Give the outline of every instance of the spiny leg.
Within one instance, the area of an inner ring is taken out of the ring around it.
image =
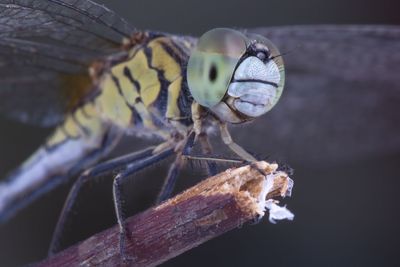
[[[265,172],[260,169],[254,164],[257,160],[255,157],[250,154],[244,149],[233,141],[228,129],[226,123],[221,123],[220,126],[221,136],[223,141],[231,150],[248,163],[250,163],[250,166],[255,169],[263,175],[266,176]]]
[[[243,164],[247,162],[247,161],[240,159],[223,158],[211,156],[201,155],[184,155],[185,158],[189,160],[193,160],[204,161],[227,163],[238,164]]]
[[[212,154],[212,152],[213,150],[208,138],[208,135],[205,133],[203,132],[198,135],[198,139],[202,149],[203,154],[207,156],[213,155]],[[217,166],[215,161],[206,161],[208,174],[209,177],[213,176],[217,174]]]
[[[177,156],[174,163],[170,166],[167,176],[164,181],[164,183],[161,190],[160,191],[156,201],[156,205],[167,199],[171,196],[172,193],[176,183],[177,179],[182,168],[184,164],[184,161],[181,155],[177,155]]]
[[[232,159],[220,158],[209,156],[203,156],[181,155],[177,155],[175,162],[171,166],[162,188],[157,199],[156,204],[158,204],[163,201],[170,197],[174,188],[180,171],[184,165],[185,160],[194,160],[205,161],[207,164],[209,177],[214,176],[216,173],[210,171],[210,165],[212,170],[214,165],[216,168],[216,162],[232,163],[237,164],[242,164],[246,162],[244,160],[236,159]]]
[[[250,164],[250,166],[264,176],[266,176],[266,173],[255,165],[255,163],[257,160],[255,157],[250,154],[244,149],[239,145],[234,142],[230,134],[226,123],[221,123],[220,126],[220,130],[222,139],[225,144],[235,153],[240,157]],[[258,223],[261,217],[257,219],[255,219],[254,223]]]
[[[220,127],[221,137],[224,143],[235,153],[240,157],[250,163],[253,162],[257,161],[257,159],[246,151],[240,146],[233,141],[228,129],[226,123],[220,123]]]
[[[133,258],[132,257],[127,255],[125,251],[126,251],[125,246],[125,239],[126,237],[130,238],[129,232],[128,232],[124,223],[125,217],[123,203],[121,180],[124,178],[123,174],[119,174],[114,178],[113,185],[113,193],[114,207],[119,227],[119,244],[120,254],[123,260],[124,261],[133,260]]]
[[[115,176],[113,184],[113,191],[114,205],[117,219],[120,231],[120,252],[122,257],[124,261],[129,261],[130,257],[127,256],[125,247],[126,241],[126,237],[129,236],[126,228],[124,223],[125,219],[124,208],[123,204],[124,202],[122,194],[122,182],[139,171],[152,165],[170,156],[175,153],[174,149],[170,148],[157,154],[137,162],[130,164],[126,169]]]
[[[197,135],[197,139],[201,146],[204,156],[191,156],[190,154],[194,144],[195,134],[196,133],[192,132],[187,141],[183,150],[181,154],[178,154],[174,162],[171,166],[162,188],[158,196],[156,203],[157,204],[169,198],[171,195],[176,183],[179,174],[185,162],[185,159],[194,160],[201,160],[206,162],[207,166],[208,175],[209,177],[213,176],[217,174],[217,169],[216,162],[243,163],[243,160],[235,160],[216,158],[211,156],[212,152],[212,147],[209,141],[207,134],[203,132]]]
[[[178,177],[181,170],[184,165],[184,159],[181,155],[190,154],[191,151],[194,145],[195,139],[196,136],[194,132],[191,132],[187,138],[184,147],[183,147],[181,152],[178,152],[178,153],[174,162],[170,167],[167,175],[164,181],[162,188],[159,193],[156,201],[156,205],[163,201],[169,198],[171,195],[175,186]]]
[[[65,202],[59,218],[54,232],[52,238],[48,254],[51,255],[60,250],[60,243],[65,225],[71,213],[76,200],[83,185],[89,181],[98,177],[101,175],[114,170],[122,167],[135,161],[141,160],[150,156],[151,156],[155,147],[150,147],[143,150],[132,153],[101,163],[86,171],[78,178],[72,187],[69,193]]]
[[[250,154],[244,149],[233,141],[228,129],[226,123],[221,123],[220,126],[221,136],[224,143],[235,153],[244,160],[251,164],[250,166],[255,169],[263,175],[266,176],[265,172],[260,169],[253,163],[257,161],[255,157]]]
[[[212,151],[212,147],[208,139],[207,133],[203,130],[203,120],[208,114],[195,100],[192,104],[191,108],[193,123],[193,130],[197,135],[197,137],[200,143],[203,153],[207,155],[211,155]],[[207,165],[208,175],[211,176],[215,175],[217,172],[217,167],[215,163],[211,163],[207,162]],[[188,155],[188,153],[187,153],[183,155]]]

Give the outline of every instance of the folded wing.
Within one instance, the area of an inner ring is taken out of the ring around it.
[[[45,126],[49,126],[60,121],[66,111],[74,107],[79,99],[90,93],[93,88],[88,72],[88,67],[95,61],[100,61],[111,55],[119,53],[123,38],[128,37],[136,30],[110,10],[89,0],[0,0],[0,112],[14,118],[24,122],[38,123]]]

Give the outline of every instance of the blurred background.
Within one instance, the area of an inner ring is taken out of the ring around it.
[[[308,120],[313,121],[314,117],[323,122],[310,133],[293,117],[284,118],[285,110],[289,106],[284,97],[290,98],[290,87],[295,88],[295,84],[289,84],[280,104],[260,121],[256,121],[248,127],[234,130],[237,142],[250,150],[291,166],[295,171],[293,177],[295,184],[292,197],[284,201],[296,216],[294,222],[283,222],[273,225],[264,220],[260,224],[247,226],[227,233],[167,262],[164,266],[397,266],[400,218],[397,198],[400,181],[400,140],[399,102],[388,103],[375,111],[373,120],[362,118],[364,110],[357,107],[358,97],[350,99],[351,114],[346,114],[338,103],[326,101],[322,109],[330,109],[325,117],[308,109],[304,97],[301,103]],[[124,17],[137,28],[198,36],[210,28],[221,27],[251,28],[266,26],[316,24],[400,24],[399,7],[388,1],[361,1],[351,0],[321,1],[313,0],[291,1],[287,0],[209,1],[183,1],[179,0],[159,1],[98,1]],[[71,184],[60,187],[38,200],[0,228],[0,266],[19,266],[45,258],[55,224]],[[85,188],[83,196],[79,198],[75,216],[66,232],[65,245],[69,245],[115,224],[110,179],[106,179]],[[41,143],[51,130],[21,124],[0,118],[0,178],[4,176],[30,155]],[[126,191],[130,215],[152,205],[168,166],[167,162],[154,169],[143,172],[130,182],[126,183]],[[199,168],[190,179],[180,179],[176,192],[196,183],[205,175]],[[145,146],[131,138],[115,151],[115,155]],[[296,131],[282,137],[279,131],[285,125],[292,125]],[[344,120],[343,118],[360,116],[360,122]],[[386,132],[374,131],[375,124]],[[189,171],[182,173],[182,178],[188,178]],[[334,94],[335,88],[331,88],[326,95]],[[309,101],[317,101],[310,92]],[[325,134],[332,129],[337,131],[333,134]],[[392,71],[399,74],[400,66]],[[395,94],[391,99],[398,100],[399,96]],[[216,136],[215,146],[220,145]],[[290,72],[287,77],[290,82]]]

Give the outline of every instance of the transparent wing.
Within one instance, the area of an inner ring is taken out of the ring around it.
[[[97,60],[102,60],[107,56],[119,52],[123,37],[127,37],[134,32],[133,28],[111,11],[106,8],[88,0],[0,0],[0,111],[21,121],[39,123],[43,125],[50,125],[56,123],[67,109],[74,105],[75,101],[90,91],[92,87],[88,72],[88,65]]]
[[[282,53],[287,53],[284,57],[286,72],[286,86],[280,101],[273,110],[247,127],[236,130],[239,137],[249,148],[261,153],[281,156],[285,160],[311,160],[317,162],[343,162],[350,159],[358,159],[400,152],[400,26],[321,26],[304,26],[261,28],[248,31],[259,33],[271,39],[279,48]],[[260,151],[261,146],[265,151]]]

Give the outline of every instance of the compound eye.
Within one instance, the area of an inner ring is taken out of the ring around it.
[[[284,63],[281,54],[275,45],[268,39],[261,35],[248,33],[246,36],[250,41],[256,44],[256,45],[261,47],[260,53],[266,53],[265,56],[257,53],[257,57],[261,59],[261,61],[263,57],[267,57],[262,61],[267,61],[270,69],[274,66],[278,69],[279,72],[277,86],[276,90],[277,92],[275,99],[272,101],[271,108],[277,103],[283,91],[285,80],[285,72]],[[263,51],[266,47],[267,51]]]
[[[196,102],[203,106],[211,108],[220,102],[226,93],[234,71],[240,59],[245,53],[247,48],[246,44],[247,40],[246,36],[239,32],[234,30],[223,28],[218,28],[209,31],[199,38],[197,46],[193,51],[188,61],[187,74],[187,78],[189,89]]]

